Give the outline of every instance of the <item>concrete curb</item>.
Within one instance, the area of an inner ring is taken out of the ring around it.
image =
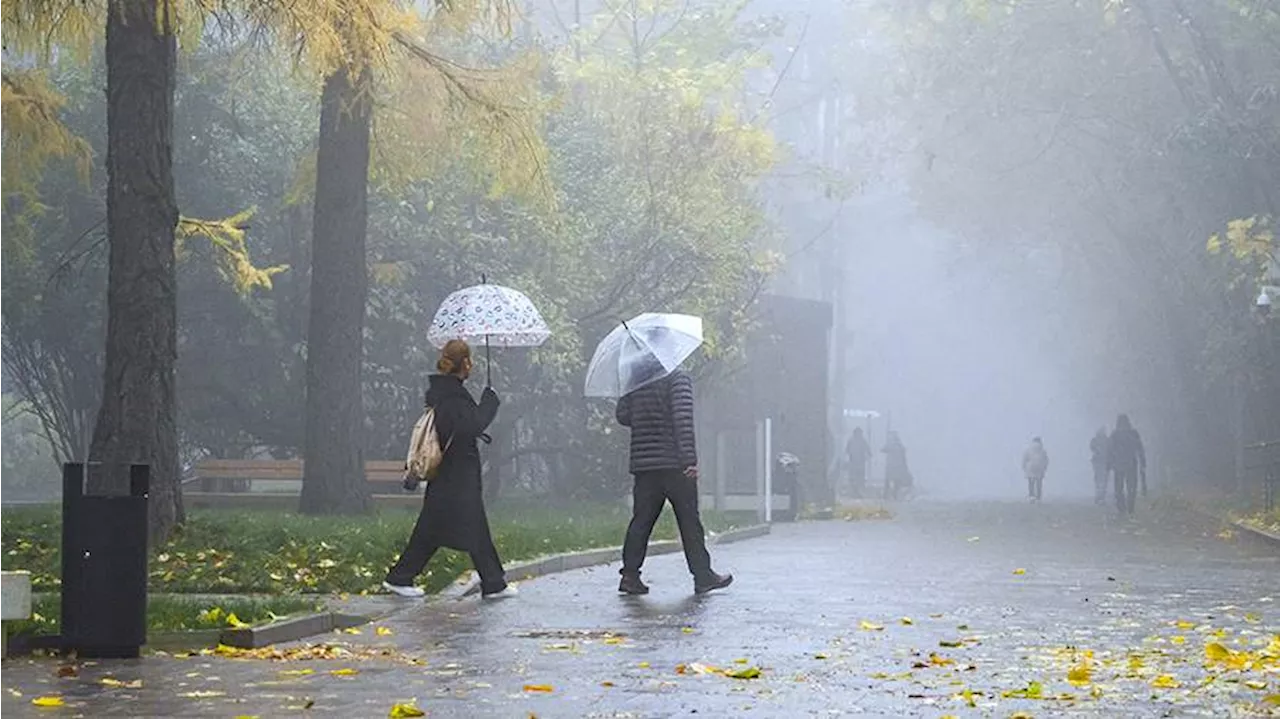
[[[1191,508],[1193,512],[1211,520],[1225,524],[1241,532],[1245,538],[1261,545],[1267,545],[1273,548],[1280,548],[1280,536],[1266,530],[1254,527],[1243,520],[1235,519],[1225,513],[1218,512],[1193,504]]]
[[[324,612],[285,619],[255,627],[222,630],[219,639],[220,644],[246,649],[254,649],[285,642],[295,641],[313,636],[377,621],[378,617],[351,615],[335,612]]]
[[[606,548],[560,554],[521,563],[507,568],[506,575],[512,581],[525,581],[552,574],[606,564],[620,560],[622,547],[615,546]],[[710,535],[707,539],[708,546],[727,544],[768,535],[772,531],[769,524],[760,524]],[[447,600],[455,600],[474,595],[480,592],[479,580],[472,571],[468,576],[435,595]],[[667,554],[682,551],[682,544],[677,540],[663,540],[649,543],[648,556]]]

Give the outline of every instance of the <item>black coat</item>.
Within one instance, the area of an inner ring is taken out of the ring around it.
[[[634,391],[620,399],[616,412],[617,420],[623,425],[631,428],[630,451],[630,469],[632,473],[672,470],[684,470],[698,465],[696,445],[694,413],[694,395],[692,381],[687,373],[678,370],[670,376]]]
[[[478,405],[458,377],[447,375],[432,375],[426,398],[427,406],[434,407],[437,434],[444,449],[443,459],[437,474],[427,485],[422,513],[431,544],[467,551],[477,550],[489,535],[488,526],[482,495],[481,475],[482,471],[478,440],[495,417],[500,403],[492,388],[486,388]]]

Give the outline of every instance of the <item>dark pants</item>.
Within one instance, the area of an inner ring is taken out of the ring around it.
[[[633,494],[633,516],[627,531],[623,549],[623,574],[639,574],[647,552],[647,547],[654,525],[660,516],[666,502],[670,502],[674,511],[688,567],[696,580],[708,578],[713,574],[709,555],[705,543],[705,531],[700,519],[698,505],[698,482],[677,469],[649,472],[640,472],[635,475]]]
[[[1027,478],[1030,497],[1036,500],[1040,500],[1042,498],[1043,476],[1028,476]]]
[[[442,545],[429,536],[424,516],[420,515],[406,547],[388,574],[385,581],[396,586],[411,586],[414,580],[424,569],[431,558]],[[470,559],[481,580],[481,590],[484,595],[503,591],[507,585],[501,561],[487,526],[485,526],[476,549],[469,552]]]
[[[1136,498],[1138,487],[1138,473],[1136,469],[1126,469],[1115,469],[1115,494],[1117,506],[1120,513],[1134,514]]]
[[[1093,466],[1094,471],[1095,493],[1095,503],[1101,505],[1105,503],[1106,493],[1108,481],[1108,471],[1105,465],[1100,465],[1095,463]]]

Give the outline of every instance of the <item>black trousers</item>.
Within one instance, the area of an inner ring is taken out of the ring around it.
[[[666,502],[670,502],[674,511],[688,567],[696,581],[712,577],[711,559],[705,545],[705,530],[700,519],[698,504],[699,497],[697,480],[687,477],[681,470],[663,470],[651,472],[640,472],[635,475],[633,494],[633,516],[627,531],[623,549],[623,574],[638,574],[645,559],[649,540],[654,526],[660,516]]]
[[[399,586],[409,586],[423,570],[431,558],[443,546],[431,536],[426,526],[425,511],[418,519],[407,544],[396,563],[385,578],[388,583]],[[475,549],[469,552],[470,559],[481,580],[481,588],[483,595],[503,591],[507,585],[503,568],[487,524],[482,531]]]
[[[1115,482],[1115,494],[1117,506],[1120,513],[1134,514],[1139,481],[1138,470],[1125,468],[1114,470]]]

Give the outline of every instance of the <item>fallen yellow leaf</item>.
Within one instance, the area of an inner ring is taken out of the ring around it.
[[[296,670],[282,670],[278,673],[283,676],[307,676],[315,673],[315,669],[298,669]]]
[[[814,655],[814,659],[823,660],[827,659],[828,657],[829,656],[824,653],[818,653]]]
[[[1267,689],[1267,683],[1259,680],[1249,680],[1244,682],[1245,686],[1251,689],[1262,691]]]
[[[336,676],[352,676],[358,674],[360,670],[353,668],[340,668],[342,669],[331,670],[330,674]]]
[[[1181,687],[1181,683],[1171,675],[1167,674],[1161,674],[1151,680],[1151,686],[1158,688],[1167,688],[1171,689]]]
[[[725,676],[736,679],[755,679],[761,677],[761,670],[757,667],[746,667],[725,672]]]
[[[862,620],[859,625],[862,630],[869,631],[882,631],[885,626],[865,620]]]
[[[41,696],[32,700],[32,704],[38,707],[48,708],[61,707],[65,705],[64,700],[58,696]]]
[[[645,662],[641,662],[637,665],[639,668],[646,669],[650,668],[651,666],[650,662],[644,661]]]
[[[226,623],[233,628],[246,628],[250,626],[248,623],[244,622],[237,617],[235,613],[229,613],[226,618]]]
[[[1043,685],[1039,682],[1032,681],[1028,683],[1027,687],[1021,689],[1004,691],[1001,695],[1005,698],[1015,698],[1038,699],[1043,696]]]
[[[600,685],[607,688],[615,686],[614,682],[610,681],[601,681]]]
[[[1026,569],[1022,568],[1017,568],[1013,570],[1013,574],[1021,576],[1026,574]]]
[[[940,656],[935,653],[930,653],[929,660],[930,664],[937,666],[946,666],[955,664],[955,661],[949,658]]]
[[[625,638],[621,637],[607,637],[604,641],[605,644],[612,645],[619,645],[625,643]]]
[[[103,686],[122,688],[142,688],[142,680],[140,679],[129,681],[123,681],[109,677],[105,677],[100,680],[100,682]]]
[[[903,617],[899,620],[902,625],[909,626],[913,625],[914,621],[909,617]]]
[[[404,703],[397,703],[392,706],[389,713],[389,719],[407,719],[413,717],[422,717],[426,715],[425,712],[412,704]]]
[[[376,634],[379,636],[391,636],[394,632],[389,628],[382,626],[376,627]]]
[[[748,663],[748,660],[745,658],[738,658],[733,660],[735,664],[744,664],[744,665]]]
[[[1068,672],[1068,681],[1075,685],[1083,685],[1091,683],[1091,667],[1087,664],[1081,664],[1071,668]]]
[[[523,686],[523,691],[534,693],[549,693],[554,691],[554,689],[551,685],[543,684],[527,684]]]
[[[686,634],[691,634],[695,633],[695,629],[691,627],[682,627],[682,632]]]
[[[343,629],[343,633],[354,635],[358,635],[362,633],[361,629],[354,627],[350,627]]]
[[[1186,641],[1186,637],[1179,635],[1171,637],[1171,642],[1176,645],[1183,645]]]
[[[1182,620],[1176,622],[1176,626],[1180,629],[1185,630],[1190,630],[1195,629],[1197,625],[1196,623]]]
[[[1280,706],[1280,694],[1269,694],[1263,698],[1262,703],[1274,706]]]

